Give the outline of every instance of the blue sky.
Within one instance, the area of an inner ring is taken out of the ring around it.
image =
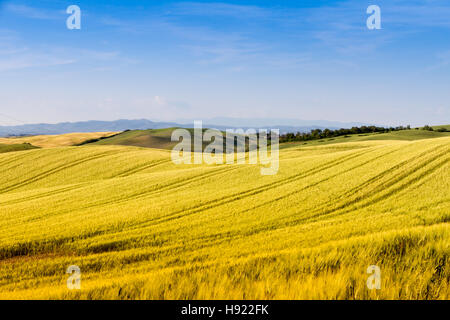
[[[450,2],[441,0],[339,1],[234,1],[224,2],[202,1],[74,1],[22,1],[0,1],[0,125],[45,122],[147,118],[153,120],[178,121],[185,119],[207,120],[214,117],[277,118],[315,120],[352,121],[390,125],[406,124],[417,125],[450,123]],[[67,30],[66,25],[66,8],[74,3],[81,8],[81,30]],[[370,30],[366,27],[367,7],[373,3],[381,8],[382,30]]]

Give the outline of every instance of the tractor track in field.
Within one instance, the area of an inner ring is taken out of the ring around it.
[[[163,192],[167,190],[176,189],[197,181],[200,181],[214,176],[223,172],[227,172],[236,169],[234,166],[233,169],[227,168],[222,168],[209,173],[205,174],[196,175],[190,178],[177,181],[161,186],[154,186],[148,191],[141,192],[135,195],[126,198],[119,201],[107,201],[97,204],[91,206],[87,206],[79,209],[85,209],[100,206],[106,205],[112,203],[122,203],[138,199],[151,195],[157,194]],[[25,201],[34,200],[78,189],[81,189],[90,183],[88,182],[83,182],[77,184],[55,190],[50,191],[24,198],[16,199],[8,201],[2,202],[3,205],[7,205],[20,203]],[[170,161],[165,160],[155,164],[151,165],[146,165],[146,168],[139,167],[144,170],[144,169],[165,163],[170,162]],[[115,179],[115,177],[109,179]],[[122,177],[121,175],[117,177]]]
[[[306,190],[310,188],[314,187],[331,179],[339,176],[342,174],[348,173],[365,165],[371,163],[376,160],[378,160],[384,157],[392,154],[398,151],[399,149],[390,152],[376,157],[364,162],[365,163],[360,163],[355,166],[338,173],[332,175],[308,185],[300,189],[295,190],[291,192],[286,193],[281,196],[265,202],[246,210],[239,212],[243,213],[268,205],[277,201],[282,200]],[[334,200],[329,200],[334,202],[336,200],[332,199]]]
[[[0,203],[2,205],[9,205],[21,203],[23,202],[36,200],[47,197],[52,196],[82,188],[88,184],[90,183],[88,182],[82,182],[84,183],[79,183],[74,185],[66,186],[59,187],[57,190],[48,191],[34,195],[17,199],[1,202]]]
[[[149,164],[145,164],[141,166],[136,167],[123,172],[117,175],[116,177],[127,177],[134,174],[138,173],[138,172],[164,164],[172,162],[171,161],[171,160],[164,159],[162,160],[157,160]]]
[[[239,200],[264,192],[276,187],[277,187],[291,183],[299,179],[315,174],[325,169],[329,169],[349,160],[356,158],[364,154],[366,150],[353,154],[347,155],[339,159],[339,161],[333,160],[306,172],[285,178],[272,183],[250,189],[246,191],[226,196],[218,199],[214,199],[190,208],[176,211],[168,215],[158,218],[148,220],[137,224],[141,226],[146,225],[154,225],[181,218],[194,214],[238,200]]]
[[[356,195],[360,189],[376,185],[382,178],[389,177],[379,185],[374,187],[369,196],[364,194],[348,200],[334,208],[324,211],[323,208],[327,203],[322,204],[320,208],[307,212],[313,215],[292,220],[292,217],[298,216],[301,212],[293,214],[258,228],[254,228],[247,234],[252,234],[270,230],[280,229],[296,225],[300,223],[317,221],[317,218],[330,218],[336,215],[342,215],[380,202],[400,192],[404,192],[449,163],[449,157],[441,158],[449,153],[448,145],[439,145],[430,148],[409,159],[404,160],[357,185],[340,195],[338,199],[347,199]],[[332,169],[347,161],[352,161],[368,154],[366,147],[364,150],[352,152],[347,154],[331,161],[325,161],[318,166],[298,174],[292,175],[276,181],[238,193],[211,200],[187,209],[179,210],[166,215],[128,225],[119,233],[151,227],[185,217],[240,200],[277,188],[281,187],[324,171]],[[112,204],[121,204],[138,199],[149,198],[166,191],[173,191],[188,185],[242,168],[242,166],[220,166],[218,170],[170,183],[161,187],[155,186],[149,191],[142,192],[127,198],[109,201],[75,209],[82,210]],[[260,205],[238,212],[244,213],[286,198],[305,189],[313,187],[333,178],[356,169],[399,151],[404,147],[401,146],[383,154],[320,180],[299,190],[294,191]],[[45,171],[34,177],[32,183],[62,170],[87,162],[105,157],[118,152],[114,150],[83,158],[69,164]],[[129,177],[129,176],[157,165],[170,162],[170,160],[160,160],[122,172],[118,177]],[[84,187],[83,185],[64,187],[56,191],[57,194]],[[31,199],[38,199],[56,192],[49,191],[39,195],[33,195]],[[107,229],[92,235],[94,237],[107,234]],[[22,186],[18,184],[7,187],[16,189]],[[426,159],[421,159],[432,153],[437,153]],[[378,149],[369,148],[370,152],[374,152]],[[407,169],[397,174],[400,169],[404,169],[408,165]],[[413,175],[418,171],[422,171],[417,175]],[[248,235],[243,233],[239,235]]]
[[[118,199],[103,201],[102,202],[88,205],[71,210],[61,211],[57,214],[62,214],[69,213],[74,211],[90,209],[98,207],[102,207],[109,204],[119,205],[150,196],[163,192],[167,190],[172,190],[175,184],[180,184],[174,187],[178,188],[182,187],[191,183],[196,182],[207,179],[213,177],[217,175],[223,174],[238,169],[235,167],[231,168],[224,168],[220,170],[216,170],[208,174],[201,174],[193,177],[189,179],[185,179],[179,182],[168,185],[161,187],[156,186],[152,187],[150,191],[141,192],[132,196],[129,196],[123,199]]]
[[[173,190],[174,184],[178,188],[189,184],[198,181],[217,175],[238,169],[240,166],[234,166],[230,168],[226,167],[219,171],[216,171],[207,176],[204,174],[194,177],[188,181],[187,179],[165,186],[167,189],[162,190],[161,188],[153,191],[153,193],[146,192],[136,197],[123,199],[122,201],[109,201],[105,203],[97,204],[75,209],[78,210],[89,209],[106,205],[110,203],[115,204],[124,203],[141,198],[146,198],[152,196],[156,193],[160,193],[169,190]],[[168,219],[168,215],[136,223],[126,228],[127,231],[155,225],[155,221],[158,224],[168,221],[186,216],[186,214],[176,217],[173,216],[193,210],[193,208],[189,208],[189,209],[177,211],[170,215],[171,219]],[[346,155],[338,159],[338,162],[334,159],[308,171],[307,176],[314,174],[326,168],[328,169],[354,158],[358,157],[364,154],[366,150],[356,153],[351,153],[350,155]],[[208,202],[209,206],[205,208],[205,203],[195,207],[195,212],[189,212],[188,215],[194,214],[214,207],[222,205],[231,198],[242,194],[238,193],[220,199],[221,203],[217,203],[217,198]],[[272,188],[274,184],[285,184],[293,180],[305,175],[305,173],[289,177],[275,183],[267,184],[264,190],[260,190],[261,186],[250,190],[253,193],[246,196],[249,196],[266,191]]]
[[[37,160],[42,157],[39,154],[42,149],[32,149],[28,150],[22,151],[21,152],[17,154],[11,159],[11,153],[7,154],[9,158],[5,161],[0,163],[0,167],[3,167],[15,162],[19,159],[23,161],[25,159],[30,158],[32,158],[27,160],[29,161],[33,161]],[[23,164],[19,163],[11,167],[1,168],[4,170],[10,170],[18,167],[22,165]],[[53,151],[53,155],[58,155],[64,153],[65,150],[61,149],[57,151]]]
[[[339,199],[347,198],[355,194],[359,191],[371,185],[377,181],[381,178],[410,163],[412,159],[407,159],[396,165],[382,172],[376,176],[369,179],[359,184],[337,198],[335,198],[324,203],[318,208],[314,211],[320,211],[325,207],[333,203],[339,202]],[[247,209],[241,213],[243,213],[268,205],[277,201],[282,200],[291,196],[327,181],[331,178],[337,177],[343,173],[347,173],[364,165],[369,164],[386,156],[394,153],[402,149],[402,147],[398,148],[398,149],[369,160],[345,171],[328,177],[321,180],[313,184],[307,186],[299,190],[296,190],[278,197],[277,198],[263,203],[250,209]],[[416,156],[414,160],[422,157],[433,151],[436,151],[443,146],[439,146],[430,150],[428,150]]]
[[[253,226],[250,232],[244,233],[237,233],[230,235],[230,239],[237,236],[244,237],[268,231],[273,231],[298,225],[302,223],[315,222],[315,218],[323,217],[328,219],[336,215],[341,215],[355,211],[358,209],[375,204],[391,196],[396,193],[405,191],[405,186],[412,187],[414,183],[420,182],[424,178],[430,175],[444,165],[449,163],[449,159],[444,159],[439,161],[417,177],[413,178],[412,181],[405,182],[387,194],[371,200],[366,204],[362,204],[354,208],[348,209],[343,212],[335,212],[345,208],[349,205],[347,204],[342,205],[337,209],[333,209],[321,214],[317,214],[313,216],[292,220],[292,217],[296,215],[296,214],[291,215],[282,219],[278,219],[270,224],[267,224],[261,227]],[[448,152],[443,152],[431,160],[428,164],[430,164],[444,154]],[[397,180],[393,185],[404,180],[403,178]],[[251,210],[249,209],[240,212],[242,213]],[[330,213],[335,213],[334,215],[330,215]]]
[[[444,159],[431,167],[418,177],[415,178],[402,184],[386,194],[382,195],[370,200],[362,196],[344,203],[335,208],[330,209],[323,212],[317,212],[321,209],[315,211],[316,213],[310,211],[313,215],[293,221],[288,224],[294,225],[300,222],[309,222],[319,217],[324,217],[329,218],[330,214],[339,215],[345,214],[366,207],[384,200],[393,195],[410,187],[421,179],[431,174],[440,168],[450,160],[448,159]],[[381,193],[396,184],[403,181],[418,169],[426,167],[420,164],[403,174],[398,179],[392,180],[389,186],[380,186],[377,191],[372,193],[371,196]],[[432,158],[426,165],[427,166],[448,152],[444,152]],[[351,208],[347,208],[352,205],[357,205]],[[368,203],[360,203],[366,201]],[[346,209],[342,213],[342,209]]]
[[[138,224],[140,226],[134,225],[133,229],[143,228],[147,226],[152,226],[188,216],[194,214],[222,205],[229,203],[232,201],[243,199],[238,197],[233,199],[228,199],[219,203],[213,200],[211,205],[205,207],[205,204],[199,206],[199,208],[176,211],[177,216],[173,216],[173,213],[169,218],[167,215],[158,219],[153,219],[146,222]],[[267,225],[260,230],[253,229],[251,233],[264,231],[270,229],[270,230],[288,227],[304,222],[310,221],[315,218],[325,216],[329,217],[329,213],[335,213],[339,210],[343,209],[356,202],[352,200],[341,205],[337,208],[334,208],[323,212],[322,209],[314,210],[317,212],[315,215],[295,220],[291,220],[293,216],[298,215],[298,213],[292,215],[283,220],[290,219],[288,222],[284,222],[278,218],[271,228]],[[393,182],[392,185],[396,184],[399,181],[403,180],[403,178],[408,176],[412,172],[417,171],[417,168],[423,168],[423,165],[419,164],[418,165],[406,173],[400,178]],[[448,161],[446,159],[426,173],[429,174],[440,167],[442,164]],[[432,162],[448,152],[445,151],[432,158]],[[351,209],[339,214],[355,211]],[[397,188],[400,191],[403,185]],[[429,152],[424,152],[422,156],[426,154]],[[381,192],[386,189],[382,189],[378,192]],[[248,196],[254,195],[254,193],[247,195]],[[364,208],[364,204],[359,206]],[[328,180],[329,179],[325,179],[321,182]],[[378,202],[378,200],[373,202],[374,203]],[[186,214],[179,214],[184,213]]]
[[[42,180],[51,175],[59,172],[63,170],[77,166],[84,163],[102,158],[110,155],[117,154],[116,150],[112,151],[108,151],[103,153],[98,153],[94,155],[72,162],[71,163],[59,166],[43,172],[25,181],[19,182],[2,189],[0,189],[0,192],[4,193],[12,191],[29,184]]]
[[[244,238],[250,236],[260,233],[269,231],[273,231],[294,226],[306,222],[315,222],[314,218],[328,216],[325,218],[331,218],[329,214],[326,213],[294,220],[282,221],[293,217],[293,215],[284,219],[279,219],[263,226],[252,226],[251,231],[243,233],[241,232],[228,232],[225,237],[224,234],[220,234],[221,239],[217,239],[218,235],[208,236],[208,238],[218,241],[216,244],[238,237]],[[440,168],[444,164],[448,163],[448,159],[443,159],[443,160],[434,165],[419,176],[413,179],[416,182],[431,174]],[[397,187],[393,192],[373,200],[369,204],[377,203],[384,198],[384,199],[399,191],[403,191],[403,187],[406,185],[413,186],[409,181]],[[155,224],[149,225],[140,225],[139,228],[128,228],[123,232],[131,232],[133,229],[150,228]],[[340,215],[351,212],[367,205],[363,204],[356,208],[353,208],[339,213]],[[436,160],[447,152],[444,152],[434,157],[432,161]],[[329,211],[329,213],[337,212],[334,209]],[[403,179],[399,179],[397,182],[403,181]],[[347,207],[344,204],[342,208]],[[241,212],[249,211],[248,209]],[[431,165],[431,162],[427,163]],[[418,164],[416,168],[420,166]]]

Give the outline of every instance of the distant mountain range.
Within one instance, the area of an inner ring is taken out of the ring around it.
[[[193,121],[183,120],[183,123],[167,122],[154,122],[146,119],[132,120],[121,119],[114,121],[98,121],[68,122],[53,124],[28,124],[13,126],[0,126],[0,136],[44,135],[49,135],[70,133],[77,132],[97,132],[118,131],[144,129],[157,129],[173,127],[193,128]],[[221,130],[239,128],[246,129],[250,128],[261,129],[280,129],[280,133],[293,132],[308,132],[313,129],[323,129],[327,128],[331,129],[348,128],[355,126],[368,125],[361,123],[346,123],[326,121],[310,121],[298,120],[276,119],[249,119],[227,118],[213,118],[203,122],[203,128],[215,128]]]

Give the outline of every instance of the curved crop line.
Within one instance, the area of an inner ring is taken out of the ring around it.
[[[191,178],[187,181],[186,179],[178,182],[161,187],[156,186],[152,187],[150,191],[143,192],[127,198],[119,200],[109,200],[98,203],[77,208],[76,210],[91,209],[97,207],[101,207],[108,204],[116,204],[125,203],[134,200],[147,197],[149,194],[152,195],[164,192],[166,189],[171,190],[171,187],[179,182],[180,185],[175,187],[178,188],[196,181],[200,181],[214,176],[219,174],[228,172],[237,169],[235,168],[226,168],[224,169],[217,170],[207,175],[203,174],[198,175]],[[62,211],[57,214],[62,214],[69,213],[73,211],[73,209],[69,209],[71,210]],[[83,185],[76,187],[85,187]]]
[[[0,192],[6,193],[10,191],[35,182],[43,179],[51,175],[66,169],[74,167],[80,164],[101,158],[116,153],[116,151],[109,151],[104,153],[98,154],[69,163],[43,172],[31,178],[26,180],[9,186],[0,190]]]
[[[42,153],[43,149],[29,149],[31,150],[22,151],[18,153],[12,157],[10,153],[7,160],[4,162],[0,163],[0,167],[2,167],[8,165],[8,164],[16,162],[17,159],[22,159],[22,162],[19,163],[13,166],[8,168],[3,168],[9,170],[21,166],[23,161],[30,161],[38,159],[42,157]],[[45,154],[48,155],[55,156],[63,153],[68,150],[61,149],[57,149],[59,150],[53,150],[52,149],[51,154],[47,153]],[[27,158],[31,158],[32,159],[27,159]]]
[[[410,181],[406,182],[395,188],[391,191],[385,195],[379,196],[371,200],[365,198],[361,196],[355,199],[348,201],[337,207],[327,210],[327,211],[303,218],[296,221],[292,221],[292,224],[295,224],[299,222],[309,221],[315,218],[327,216],[328,219],[331,213],[334,213],[334,215],[343,214],[357,210],[371,205],[381,200],[383,200],[394,194],[407,189],[411,187],[412,183],[416,183],[419,179],[424,177],[432,173],[438,169],[444,164],[448,162],[448,159],[445,159],[426,171],[422,175],[417,178],[414,178],[410,184]],[[414,168],[410,170],[391,183],[389,186],[380,186],[377,191],[371,192],[370,198],[371,197],[384,191],[385,191],[399,182],[403,181],[412,173],[424,167],[429,165],[443,154],[447,154],[449,152],[444,152],[434,157],[424,166],[419,164]],[[350,205],[354,205],[359,204],[354,207],[348,208]],[[318,209],[311,212],[317,212],[321,210]],[[347,208],[348,209],[342,212],[340,211]],[[367,203],[360,203],[367,200]]]
[[[210,206],[207,208],[200,209],[203,206],[207,204],[203,204],[196,208],[198,209],[191,213],[194,213],[199,212],[199,208],[201,212],[202,211],[210,208],[215,206]],[[195,177],[190,180],[193,180],[188,183],[192,183],[195,179],[200,180],[204,179],[200,175],[199,177]],[[182,180],[184,181],[177,182],[173,184],[172,185],[172,186],[177,184],[186,184],[186,180]],[[315,169],[308,171],[311,173],[309,174],[314,174],[314,171],[317,171],[317,168],[313,168]],[[320,167],[325,167],[329,168],[328,163],[325,164]],[[165,191],[160,189],[156,191],[153,193],[158,193],[163,191]],[[166,216],[164,217],[159,218],[159,220],[161,219],[168,220],[163,218],[168,218],[168,216]],[[345,156],[341,158],[341,160],[345,158],[350,158],[349,156]],[[220,172],[215,172],[210,175],[215,174],[220,174]],[[288,180],[293,178],[291,177],[287,178],[282,180]],[[235,200],[241,199],[243,197],[237,197]],[[421,155],[428,153],[429,151],[422,153]],[[355,168],[350,168],[352,169],[346,170],[347,171],[352,170]],[[337,165],[336,161],[335,163],[334,161],[334,165]],[[166,190],[169,186],[165,186]],[[390,153],[392,153],[398,150],[395,150]],[[383,156],[380,156],[376,158],[380,158]],[[270,184],[267,186],[269,186],[274,184]],[[252,190],[250,190],[245,193],[247,193]],[[146,197],[149,194],[145,194]],[[253,194],[251,194],[246,195],[249,196]],[[186,210],[189,211],[193,209],[191,209]],[[440,147],[436,148],[434,149],[440,149],[438,148]],[[277,186],[276,184],[276,188],[279,184],[279,182]],[[126,199],[125,201],[126,201],[130,199]],[[164,221],[160,221],[158,222],[162,222]],[[389,169],[392,170],[392,169],[393,168]],[[295,177],[299,175],[294,176]]]
[[[2,205],[6,205],[17,204],[23,202],[35,200],[46,197],[51,196],[57,195],[61,193],[66,193],[64,192],[75,190],[83,187],[88,183],[86,182],[82,182],[84,183],[80,183],[73,185],[68,186],[64,186],[61,188],[56,190],[48,191],[34,195],[30,195],[30,196],[17,199],[15,199],[7,201],[1,203]]]
[[[397,152],[400,148],[371,159],[362,163],[356,165],[343,171],[327,177],[300,189],[295,190],[284,194],[283,195],[268,201],[262,203],[258,205],[251,208],[240,211],[240,213],[244,213],[270,204],[289,197],[300,192],[308,189],[318,185],[331,179],[339,176],[342,174],[348,173],[365,165]],[[322,207],[327,205],[328,203],[337,201],[333,199],[322,205]]]
[[[370,192],[371,195],[379,193],[402,181],[407,178],[413,174],[418,170],[422,169],[431,164],[436,160],[437,160],[442,156],[448,154],[448,150],[446,148],[444,151],[428,159],[422,159],[421,161],[417,161],[431,151],[427,152],[425,152],[414,158],[413,162],[414,161],[419,162],[413,166],[409,169],[400,175],[396,175],[392,174],[392,177],[388,179],[380,185]],[[392,173],[399,169],[400,167],[395,166],[395,169],[388,170],[387,169],[388,173]],[[432,151],[436,151],[441,148],[434,148]],[[413,163],[409,162],[410,166]],[[362,197],[361,196],[356,198],[358,199]]]
[[[136,173],[140,171],[146,170],[146,169],[154,167],[162,164],[171,162],[171,160],[164,159],[162,160],[157,160],[149,164],[145,164],[141,166],[136,167],[125,171],[116,176],[119,177],[124,177],[129,176]]]
[[[415,177],[405,182],[394,188],[387,193],[369,201],[369,202],[362,205],[365,206],[370,205],[375,203],[381,200],[383,200],[397,193],[404,191],[412,187],[422,179],[430,175],[449,162],[450,158],[444,158],[444,159],[422,173]],[[403,182],[408,175],[409,174],[405,174],[402,178],[397,180],[392,183],[389,187],[393,186],[399,182]],[[435,157],[428,163],[424,166],[419,167],[422,169],[425,168],[439,158]],[[382,189],[385,190],[387,189]]]
[[[339,196],[322,204],[321,208],[317,208],[316,211],[318,211],[322,208],[327,206],[331,203],[335,203],[338,202],[344,198],[346,199],[354,195],[363,188],[367,188],[367,187],[372,185],[382,177],[392,173],[396,170],[408,164],[411,164],[411,160],[408,159],[388,169],[356,186]],[[414,161],[426,155],[431,152],[436,151],[443,146],[439,146],[437,147],[426,151],[416,156],[413,161]],[[375,158],[371,159],[371,161],[367,161],[364,165],[369,163],[373,160],[377,160],[383,157],[382,156]],[[394,153],[399,150],[394,151],[386,154],[386,155]],[[321,181],[324,182],[325,180]]]
[[[328,219],[335,216],[349,213],[376,203],[389,197],[396,193],[405,191],[411,187],[422,179],[431,174],[440,168],[445,164],[448,163],[448,159],[445,159],[412,180],[404,183],[385,195],[383,195],[364,204],[361,204],[353,208],[348,208],[348,203],[341,206],[339,208],[331,209],[323,213],[316,214],[312,216],[305,217],[293,220],[285,220],[290,219],[297,214],[292,215],[283,219],[278,219],[269,224],[259,227],[252,228],[251,232],[241,235],[243,236],[247,236],[267,231],[268,230],[277,230],[294,226],[298,224],[317,221],[318,217]],[[344,211],[339,211],[346,208],[348,209]],[[440,225],[440,222],[436,223]]]
[[[211,177],[239,169],[236,167],[232,167],[230,168],[220,168],[209,173],[197,175],[190,178],[185,179],[161,186],[152,188],[150,192],[139,193],[135,197],[123,199],[121,203],[131,200],[135,200],[144,198],[155,195],[155,194],[159,194],[165,191],[172,191],[180,188],[195,182],[201,181]]]
[[[305,172],[268,184],[251,189],[244,192],[237,193],[217,199],[211,200],[188,209],[178,210],[162,217],[152,219],[136,224],[142,226],[160,224],[169,221],[181,218],[201,212],[205,211],[209,209],[230,203],[232,201],[240,200],[266,191],[276,187],[288,184],[302,178],[318,173],[324,169],[328,169],[336,166],[344,162],[358,157],[365,153],[365,149],[364,151],[342,157],[339,161],[334,160],[326,163],[320,166]]]
[[[113,204],[117,205],[122,203],[126,203],[130,201],[133,201],[164,192],[165,191],[180,188],[193,182],[201,181],[214,176],[231,171],[236,169],[235,167],[233,168],[223,168],[212,172],[208,174],[201,174],[194,177],[163,186],[162,187],[154,186],[149,190],[144,192],[141,192],[132,196],[129,196],[124,199],[119,199],[103,201],[102,202],[77,208],[77,210],[90,209],[104,206],[109,204]],[[62,214],[70,212],[74,210],[68,210],[59,213]],[[173,188],[174,184],[176,186]]]
[[[231,198],[231,202],[236,196],[241,197],[244,193],[237,193],[220,199],[216,199],[186,210],[177,211],[167,216],[157,218],[138,223],[135,225],[144,225],[163,218],[176,215],[183,212],[187,212],[196,209],[192,214],[214,207],[215,206],[210,206],[201,210],[201,208],[206,205],[220,201],[222,202],[216,205],[218,206],[222,205],[224,201],[226,201]],[[150,197],[167,190],[160,188],[154,191],[141,193],[135,196],[124,199],[120,201],[114,200],[86,206],[78,209],[78,210],[87,209],[103,206],[110,203],[119,204],[143,198]],[[340,161],[333,160],[326,163],[307,172],[306,177],[310,174],[314,174],[320,171],[324,168],[329,168],[340,164],[348,160],[359,156],[366,152],[364,151],[344,156],[338,159]],[[190,183],[203,180],[211,176],[222,173],[217,171],[209,176],[202,175],[192,178],[191,181],[186,182],[186,180],[180,181],[180,185],[175,187],[178,188],[184,186]],[[257,187],[246,192],[254,192],[248,195],[249,196],[263,192],[271,188],[275,183],[264,185],[265,190],[260,190],[262,187]],[[296,180],[305,176],[305,172],[276,182],[276,184],[285,184],[282,182],[289,183],[289,180]],[[235,166],[230,169],[227,168],[223,169],[223,173],[239,168]],[[173,184],[168,185],[168,190],[173,190]]]
[[[364,186],[372,185],[373,183],[392,172],[398,169],[403,166],[411,163],[411,159],[407,159],[392,167],[365,181],[359,185],[349,190],[340,197],[347,197],[353,195]],[[417,160],[430,153],[439,150],[440,148],[444,146],[437,146],[437,147],[427,150],[423,152],[416,156],[415,157],[413,161]]]
[[[244,198],[267,190],[266,189],[259,192],[258,191],[249,193],[242,193],[242,196],[239,196],[231,198],[231,196],[222,198],[218,200],[213,200],[193,208],[185,210],[180,210],[173,213],[160,218],[153,219],[141,224],[141,227],[148,225],[156,225],[181,218],[201,212],[205,211],[212,208],[227,204],[232,201],[240,200]],[[354,201],[351,201],[344,204],[337,208],[331,209],[313,216],[310,216],[293,221],[286,225],[287,226],[294,225],[302,221],[306,221],[310,220],[319,216],[328,215],[346,207],[350,204],[354,203]],[[280,226],[281,220],[277,220],[277,224],[280,228],[285,226]],[[443,153],[434,158],[436,158],[443,154],[447,153],[443,151]],[[321,211],[321,209],[313,211]],[[296,213],[291,216],[297,215]],[[413,173],[415,170],[412,170]],[[186,214],[179,214],[184,213]]]
[[[0,162],[0,167],[6,166],[11,163],[13,163],[17,161],[17,159],[23,158],[24,156],[25,155],[21,152],[18,154],[11,155],[11,153],[8,154],[3,161]],[[33,151],[35,151],[34,149]]]

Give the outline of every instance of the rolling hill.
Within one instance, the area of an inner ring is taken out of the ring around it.
[[[166,128],[164,129],[135,130],[133,130],[122,132],[112,137],[104,139],[99,139],[92,141],[86,141],[81,144],[102,145],[113,145],[134,146],[151,148],[164,149],[171,149],[179,142],[171,142],[171,135],[173,130],[178,128]],[[190,130],[192,133],[193,131],[191,128]]]
[[[0,153],[12,152],[21,151],[27,150],[36,149],[37,147],[27,143],[15,144],[1,144],[0,142]]]
[[[178,128],[165,128],[163,129],[135,130],[121,132],[111,137],[107,137],[100,139],[92,139],[79,143],[82,145],[116,145],[133,146],[171,150],[178,142],[172,142],[171,137],[172,131]],[[343,136],[318,140],[314,140],[303,142],[293,142],[280,144],[280,148],[286,148],[302,146],[309,146],[331,144],[347,142],[369,141],[376,140],[393,140],[410,141],[443,137],[450,137],[450,132],[442,132],[419,130],[407,130],[395,131],[387,133],[361,134],[354,134]],[[194,129],[188,129],[192,134]],[[208,145],[208,142],[204,142],[204,145]]]
[[[70,146],[78,144],[89,139],[98,139],[102,137],[107,137],[116,134],[116,132],[91,132],[89,133],[74,133],[58,135],[46,135],[30,136],[20,137],[0,138],[0,144],[19,144],[28,143],[39,147],[46,148],[53,147]]]
[[[157,122],[144,119],[131,120],[125,119],[111,121],[95,121],[97,120],[74,122],[67,122],[52,124],[45,123],[35,124],[26,124],[14,126],[0,126],[0,136],[35,135],[53,135],[80,132],[115,132],[129,130],[161,129],[172,127],[179,127],[188,128],[192,126],[194,120],[187,120],[182,123],[168,122]],[[204,127],[216,128],[220,130],[225,130],[229,128],[279,128],[281,132],[301,131],[306,132],[313,129],[338,128],[342,127],[347,128],[354,126],[364,125],[359,123],[347,123],[318,120],[314,121],[307,121],[296,119],[252,119],[230,118],[213,118],[206,121]]]
[[[97,132],[114,132],[123,131],[129,129],[137,129],[158,128],[175,126],[171,123],[158,123],[143,119],[133,120],[120,119],[122,120],[110,121],[95,121],[67,122],[52,124],[45,123],[35,124],[26,124],[14,126],[0,126],[0,136],[32,135],[57,135],[80,132],[84,133]]]
[[[78,145],[111,145],[134,146],[139,147],[171,150],[180,142],[171,140],[172,132],[179,128],[166,128],[162,129],[136,130],[129,130],[122,132],[110,137],[106,137],[99,139],[93,139],[82,142]],[[193,138],[194,133],[194,129],[186,128],[190,133]],[[211,142],[203,141],[203,149]],[[192,139],[191,149],[194,150],[193,139]],[[203,129],[204,132],[207,129]]]
[[[9,299],[351,299],[448,299],[450,292],[450,196],[450,136],[416,140],[367,139],[336,144],[291,147],[280,151],[280,170],[276,176],[261,176],[259,165],[174,165],[167,150],[108,144],[106,138],[93,145],[40,149],[0,154],[0,298]],[[68,290],[66,269],[72,265],[80,266],[82,279],[81,290]],[[366,284],[370,264],[381,268],[381,290],[369,290]],[[115,143],[141,143],[135,132],[113,137]],[[161,147],[168,142],[163,139],[151,141]]]
[[[441,125],[439,126],[433,126],[433,127],[435,130],[440,129],[445,129],[449,131],[450,131],[450,125]]]
[[[347,142],[372,141],[380,140],[405,141],[412,141],[426,139],[430,139],[444,137],[450,137],[450,132],[439,132],[435,131],[417,130],[413,129],[409,130],[394,131],[386,133],[351,134],[344,136],[340,136],[331,138],[327,138],[318,140],[314,140],[302,142],[291,142],[282,144],[279,148],[286,148],[302,146],[310,146],[332,144]],[[448,126],[441,126],[442,128],[446,128]]]

